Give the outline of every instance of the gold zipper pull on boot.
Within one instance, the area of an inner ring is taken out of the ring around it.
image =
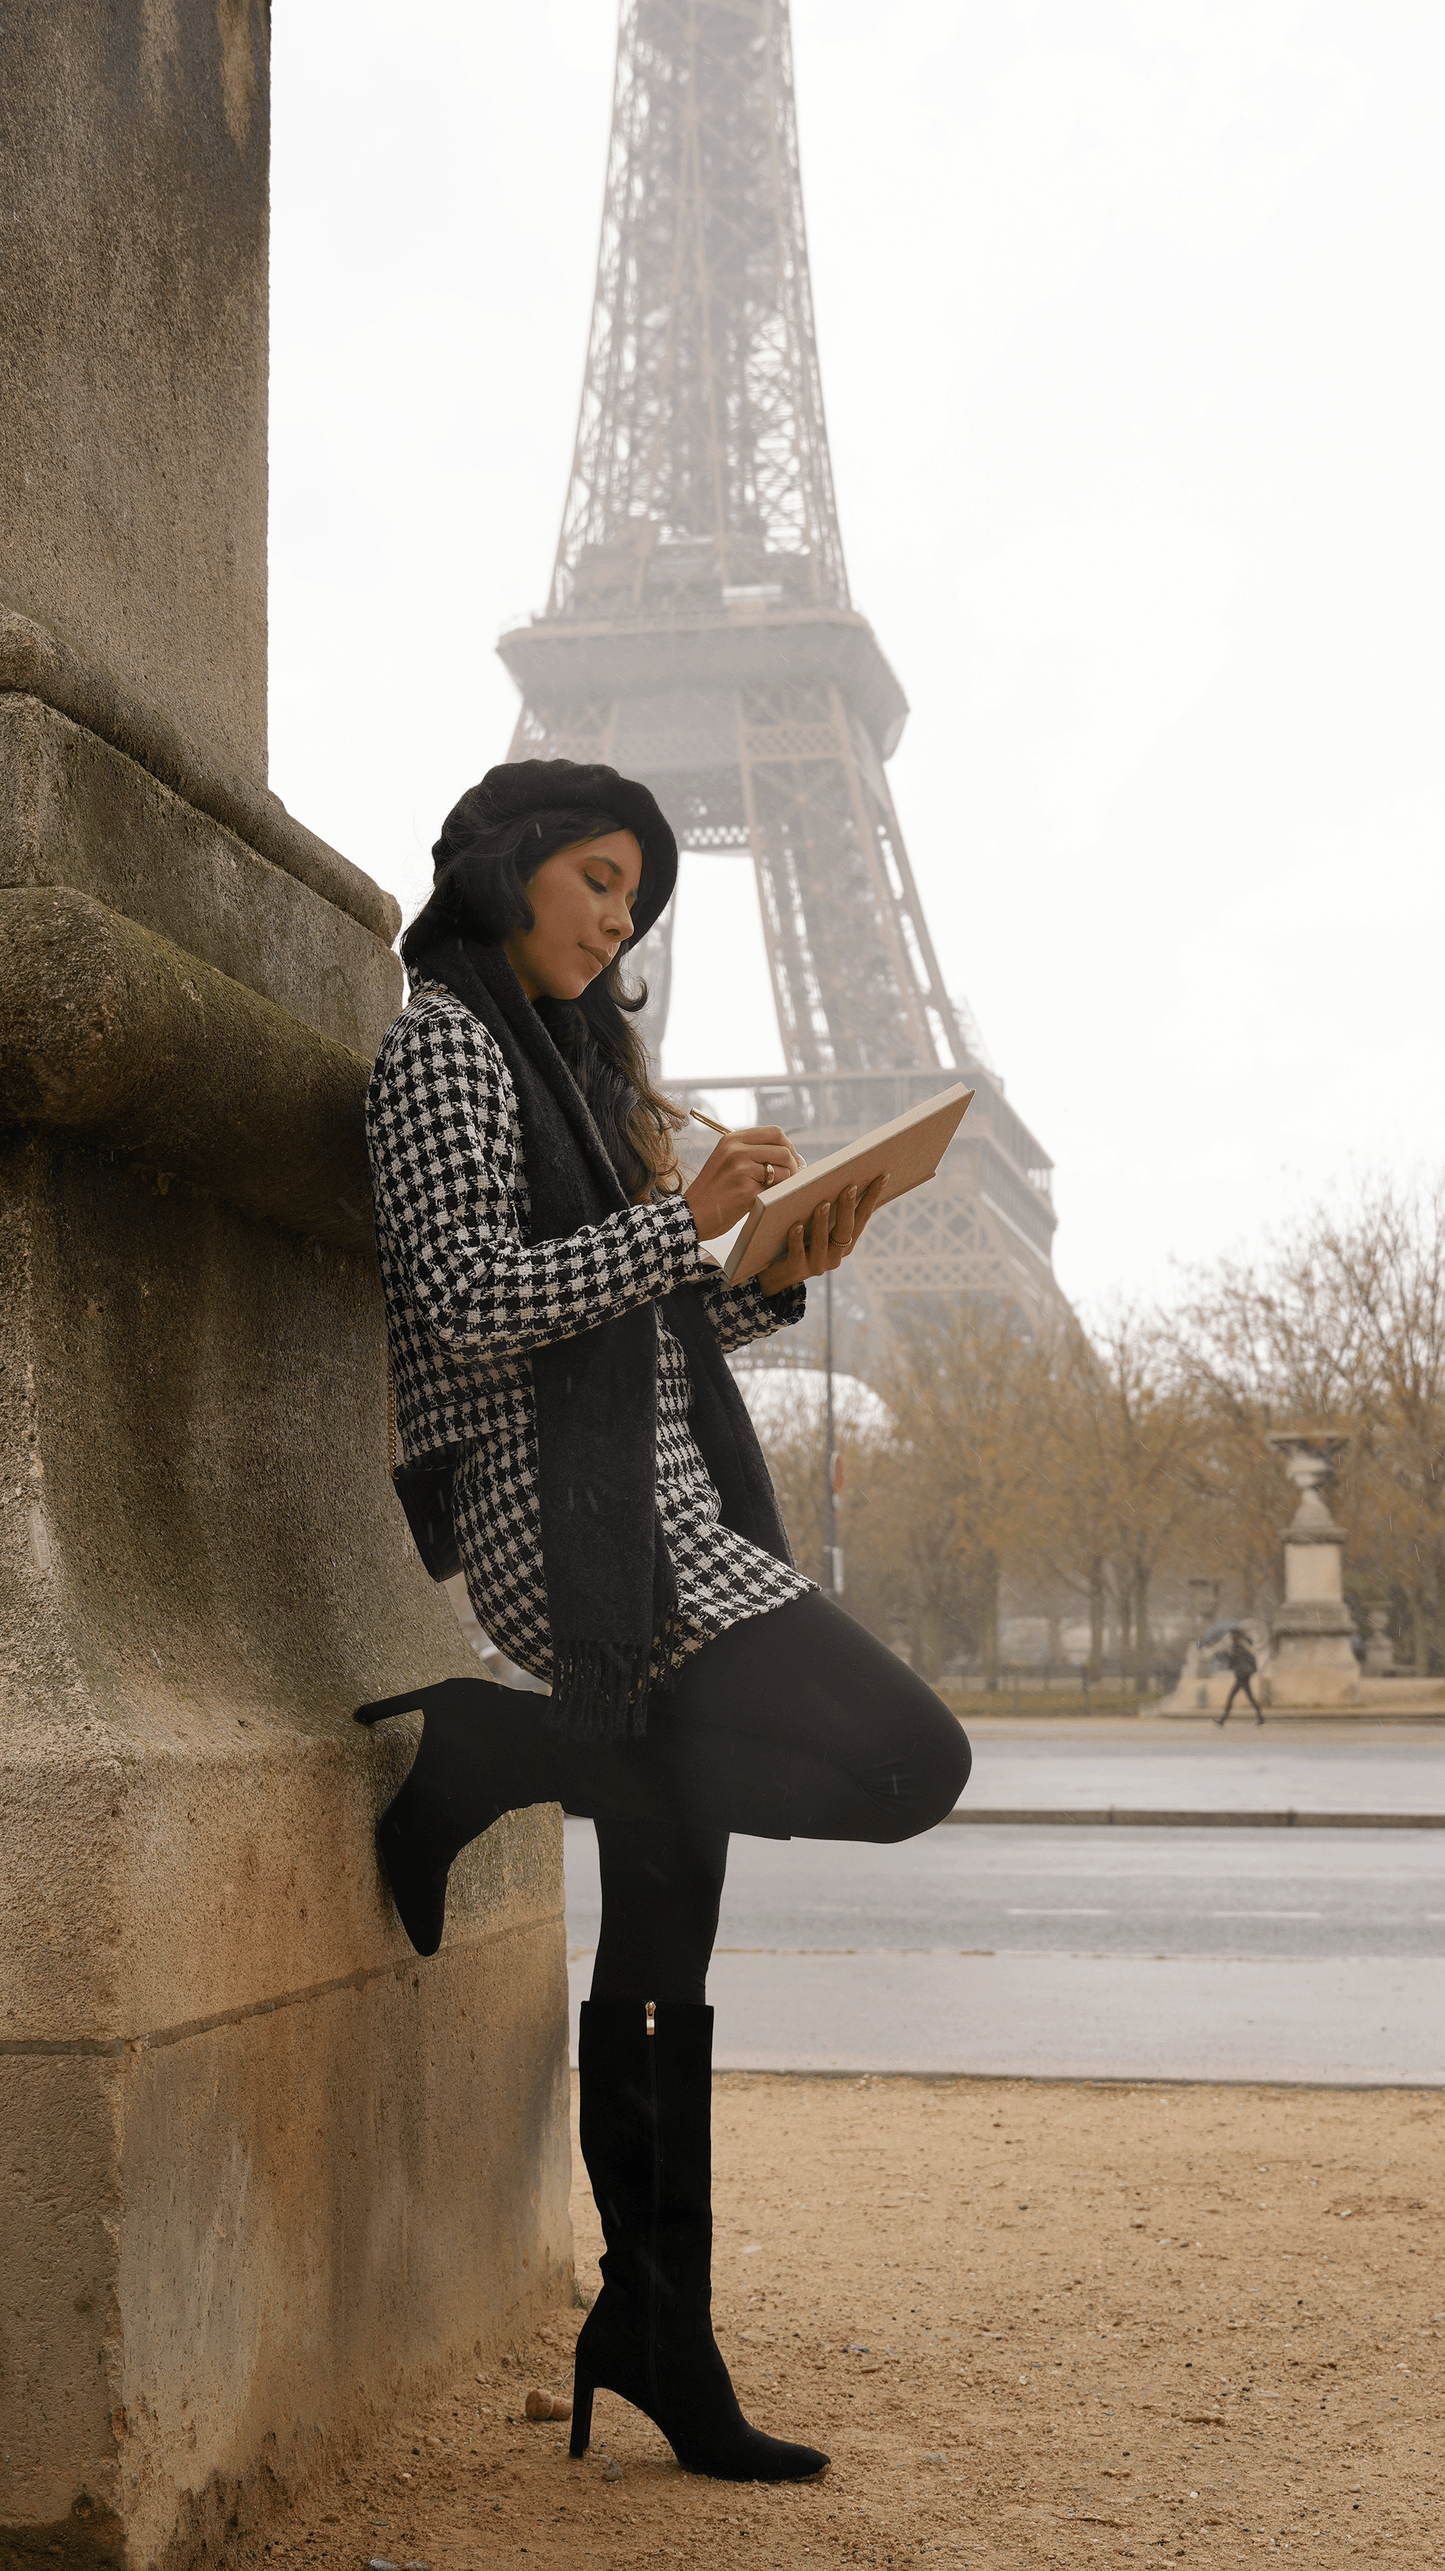
[[[655,2003],[649,2000],[645,2003],[646,2033],[648,2037],[653,2037],[655,2033]]]

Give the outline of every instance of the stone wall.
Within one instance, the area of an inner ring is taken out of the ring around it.
[[[547,1809],[502,1824],[458,1871],[442,1955],[413,1957],[378,1880],[370,1826],[413,1752],[414,1725],[363,1736],[350,1717],[362,1697],[469,1665],[452,1615],[420,1570],[385,1474],[384,1342],[360,1121],[371,1051],[398,998],[396,961],[374,932],[38,698],[0,693],[0,2114],[11,2182],[0,2198],[0,2549],[178,2562],[295,2483],[334,2443],[564,2284],[570,2266],[560,1817]]]
[[[358,1700],[477,1665],[414,1553],[386,1473],[384,1336],[361,1115],[371,1058],[402,993],[392,899],[289,814],[265,786],[266,11],[258,0],[20,0],[0,13],[0,155],[9,185],[0,241],[0,2134],[0,2565],[78,2560],[181,2570],[425,2384],[568,2288],[566,1994],[560,1815],[546,1807],[501,1823],[454,1871],[446,1944],[428,1963],[412,1955],[379,1878],[371,1829],[414,1752],[415,1722],[364,1736],[350,1719]]]
[[[44,624],[72,637],[170,714],[196,740],[215,743],[260,777],[265,771],[269,84],[269,19],[263,0],[9,0],[0,17],[0,165],[6,180],[0,231],[0,582]]]

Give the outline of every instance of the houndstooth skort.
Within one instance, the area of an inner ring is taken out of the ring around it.
[[[542,1563],[536,1422],[530,1352],[716,1272],[702,1252],[689,1208],[681,1196],[620,1211],[565,1238],[527,1243],[530,1211],[515,1085],[488,1029],[450,992],[424,985],[386,1033],[369,1087],[366,1116],[401,1461],[418,1464],[455,1454],[454,1519],[469,1595],[485,1634],[523,1669],[550,1678],[552,1655]],[[720,1523],[720,1501],[688,1424],[692,1393],[684,1351],[659,1310],[656,1497],[678,1589],[677,1617],[692,1651],[733,1625],[785,1604],[815,1584]],[[805,1288],[766,1298],[754,1281],[740,1287],[704,1286],[703,1303],[727,1353],[802,1317]]]

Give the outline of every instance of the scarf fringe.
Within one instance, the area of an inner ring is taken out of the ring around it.
[[[547,1728],[571,1741],[603,1743],[646,1736],[650,1693],[666,1688],[696,1647],[697,1636],[670,1610],[664,1614],[649,1649],[602,1644],[575,1644],[554,1653],[550,1697],[544,1717]]]
[[[551,1698],[545,1719],[548,1727],[571,1741],[603,1744],[646,1735],[651,1644],[624,1647],[601,1643],[574,1644],[554,1651]]]
[[[669,1608],[661,1618],[655,1639],[652,1661],[652,1685],[659,1689],[667,1688],[681,1668],[699,1646],[696,1630],[685,1625],[673,1608]]]

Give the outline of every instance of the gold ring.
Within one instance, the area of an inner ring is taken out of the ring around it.
[[[775,1179],[774,1165],[770,1161],[765,1164],[766,1184],[769,1189],[773,1186]]]

